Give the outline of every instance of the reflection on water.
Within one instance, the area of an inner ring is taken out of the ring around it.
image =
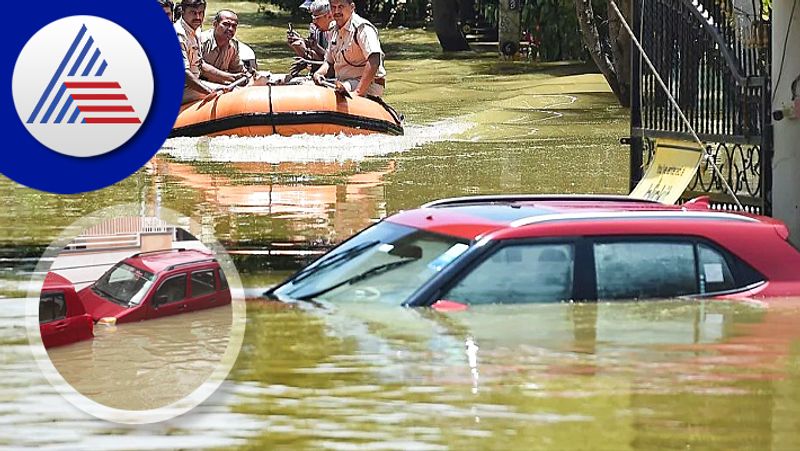
[[[800,409],[797,329],[785,327],[800,320],[798,307],[767,309],[740,304],[672,302],[573,305],[483,306],[464,313],[448,314],[368,304],[341,305],[332,312],[277,311],[267,306],[250,310],[247,342],[252,344],[241,357],[233,379],[258,384],[264,388],[241,401],[236,410],[270,420],[275,426],[261,433],[257,444],[288,443],[299,447],[341,449],[351,445],[366,449],[609,449],[717,448],[796,449],[800,442],[794,430]]]
[[[196,389],[207,379],[219,363],[227,347],[231,330],[232,314],[230,304],[226,306],[109,328],[97,325],[94,339],[47,350],[52,362],[63,378],[79,392],[93,400],[110,407],[126,410],[146,410],[166,406],[183,398]]]

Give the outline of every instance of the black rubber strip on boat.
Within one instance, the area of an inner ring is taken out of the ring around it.
[[[266,113],[249,113],[216,119],[174,129],[168,138],[183,137],[198,137],[227,131],[242,127],[259,126],[272,126],[274,131],[276,126],[289,125],[316,124],[321,123],[382,133],[392,135],[403,135],[404,131],[402,126],[386,121],[336,112],[293,112],[272,114]]]

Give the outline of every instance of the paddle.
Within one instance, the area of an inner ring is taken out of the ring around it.
[[[322,80],[324,81],[320,81],[320,85],[329,88],[334,89],[337,95],[341,95],[349,99],[352,99],[352,95],[346,88],[339,80],[335,80],[333,83],[326,80]]]
[[[242,85],[242,83],[247,81],[253,76],[250,74],[246,74],[227,85],[216,88],[203,99],[203,103],[207,102],[215,98],[222,93],[226,93],[231,91],[236,87]]]

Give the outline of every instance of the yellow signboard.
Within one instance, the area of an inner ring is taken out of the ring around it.
[[[629,196],[633,198],[656,201],[667,204],[675,204],[693,179],[703,153],[703,149],[698,144],[694,142],[665,139],[657,139],[653,160],[643,177]]]

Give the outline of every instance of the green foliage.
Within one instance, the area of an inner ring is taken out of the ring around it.
[[[530,33],[530,39],[540,60],[545,61],[573,60],[584,58],[584,52],[573,0],[526,0],[523,6],[522,13],[522,22],[523,34]]]
[[[543,61],[551,61],[583,59],[585,55],[578,24],[573,0],[523,0],[521,13],[522,33],[521,39],[531,41],[533,56]],[[430,0],[356,0],[357,10],[377,25],[390,26],[420,26],[430,21]],[[499,0],[474,2],[476,25],[497,28]],[[268,13],[275,5],[290,13],[293,17],[304,18],[307,14],[299,9],[300,0],[253,0],[259,2],[260,10]],[[599,7],[598,11],[605,11],[606,0],[595,0]]]

